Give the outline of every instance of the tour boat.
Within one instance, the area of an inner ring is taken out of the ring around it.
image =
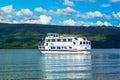
[[[45,54],[79,54],[90,53],[91,48],[91,44],[90,40],[89,40],[85,37],[67,37],[61,36],[57,33],[47,33],[47,34],[44,40],[39,42],[38,47],[38,51],[39,49],[40,53]]]

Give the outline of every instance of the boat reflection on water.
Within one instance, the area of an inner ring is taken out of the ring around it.
[[[92,79],[92,73],[91,73],[92,71],[91,64],[92,66],[91,57],[90,53],[89,55],[70,55],[54,54],[44,54],[42,57],[42,61],[41,59],[40,63],[42,66],[43,74],[41,74],[45,77],[43,77],[44,79],[57,80],[57,79],[62,80],[72,80],[70,79],[74,80],[78,79],[78,80],[82,79],[83,80],[88,80]]]

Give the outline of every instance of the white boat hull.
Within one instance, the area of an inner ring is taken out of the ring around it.
[[[90,54],[92,52],[89,50],[75,50],[77,51],[71,50],[39,50],[41,54]]]

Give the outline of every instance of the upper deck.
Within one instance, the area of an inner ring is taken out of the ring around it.
[[[69,37],[59,36],[59,34],[57,33],[47,33],[47,36],[45,38],[45,42],[71,42],[84,41],[90,41],[86,39],[88,38],[82,37]]]
[[[57,33],[47,33],[47,36],[45,36],[49,38],[52,37],[59,37],[59,34]]]

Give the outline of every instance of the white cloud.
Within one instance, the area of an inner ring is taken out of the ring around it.
[[[76,24],[76,22],[74,20],[70,19],[66,20],[64,20],[63,23],[64,25],[68,25],[75,26]]]
[[[115,2],[120,2],[120,0],[110,0],[110,2],[117,3]]]
[[[5,21],[1,19],[0,18],[0,23],[6,23],[6,21]]]
[[[101,7],[110,7],[112,5],[108,4],[101,4]]]
[[[76,10],[70,7],[66,7],[68,8],[63,9],[63,11],[70,12],[76,12]]]
[[[45,14],[43,15],[37,16],[34,14],[33,13],[29,8],[23,9],[22,9],[19,11],[15,10],[12,5],[7,5],[9,6],[1,7],[0,10],[0,22],[9,23],[29,23],[44,24],[49,24],[51,22],[52,18],[51,16],[47,16],[47,14],[49,15],[56,16],[60,16],[58,17],[65,16],[70,16],[80,18],[89,19],[87,18],[91,19],[98,18],[108,19],[111,17],[107,15],[102,13],[99,11],[92,11],[94,12],[90,11],[85,13],[81,13],[78,11],[70,7],[68,7],[60,9],[60,8],[54,11],[55,10],[48,10],[44,9],[41,7],[35,8],[34,11],[40,13]],[[77,21],[70,19],[62,21],[62,23],[60,24],[67,25],[71,25],[75,26],[73,25],[82,26],[87,26],[102,25],[112,25],[108,22],[101,22],[101,23],[99,22],[95,23],[91,22]],[[113,12],[112,13],[112,14],[115,18],[120,19],[120,12],[117,13]]]
[[[64,0],[63,4],[67,6],[74,6],[74,3],[72,1],[68,0]]]
[[[6,16],[7,19],[12,19],[13,17],[14,16],[9,14],[7,15]]]
[[[94,18],[98,18],[109,19],[112,18],[108,15],[104,14],[99,11],[93,11],[95,12],[90,11],[85,13],[81,13],[78,11],[70,7],[68,7],[61,9],[57,9],[56,11],[50,10],[46,10],[40,7],[41,8],[35,8],[34,11],[37,12],[44,14],[46,14],[56,16],[69,16],[67,15],[81,18],[91,18],[89,19]]]
[[[91,11],[87,13],[88,18],[89,17],[94,17],[92,18],[97,17],[102,17],[104,15],[102,13],[98,11],[92,12]]]
[[[69,20],[64,20],[62,24],[61,22],[61,25],[65,25],[76,26],[112,26],[112,24],[106,21],[105,22],[99,21],[95,22],[97,23],[89,22],[79,21],[75,21],[71,19],[67,19]]]
[[[6,23],[10,23],[10,21],[14,19],[15,15],[14,14],[15,10],[13,9],[13,5],[7,5],[9,6],[0,7],[0,22]]]
[[[112,11],[112,15],[117,19],[120,19],[120,12],[117,13],[113,12]]]
[[[25,9],[21,9],[21,10],[16,12],[16,15],[19,16],[32,16],[33,14],[31,10],[27,8]]]
[[[20,21],[13,20],[12,23],[17,24],[21,23],[20,22]]]
[[[97,21],[96,24],[98,26],[103,26],[103,22],[99,21]]]
[[[49,16],[43,15],[42,14],[39,18],[41,24],[49,24],[52,18]]]
[[[0,19],[0,23],[10,23],[9,19]]]
[[[68,7],[64,9],[57,9],[57,12],[56,10],[55,14],[60,15],[73,15],[71,14],[78,12],[72,8]]]
[[[55,15],[56,12],[52,10],[46,10],[41,7],[38,7],[34,9],[35,12],[45,14]]]
[[[91,11],[86,13],[82,13],[80,14],[81,13],[75,15],[78,17],[85,18],[99,18],[110,19],[110,16],[107,15],[102,13],[99,11],[95,11],[93,12]]]
[[[4,12],[5,13],[11,13],[14,9],[13,10],[13,5],[9,5],[7,6],[1,7],[0,10]]]
[[[104,22],[104,26],[112,26],[112,24],[108,22]]]
[[[51,15],[56,15],[54,16],[59,15],[69,15],[76,14],[78,12],[76,10],[70,7],[68,7],[61,9],[57,9],[56,11],[50,10],[46,10],[42,8],[35,8],[34,11],[37,12]]]
[[[79,21],[75,21],[71,19],[67,19],[69,20],[64,20],[61,24],[61,25],[65,25],[76,26],[96,26],[95,23],[89,22]]]
[[[30,9],[26,8],[27,9],[21,9],[20,11],[16,11],[15,8],[14,10],[12,5],[7,5],[9,6],[1,7],[0,10],[0,22],[3,23],[29,23],[44,24],[49,24],[52,18],[49,16],[43,15],[39,16],[35,16]],[[40,10],[38,9],[37,9],[35,10]]]
[[[104,21],[106,22],[98,21],[96,23],[97,26],[112,26],[112,24],[108,22]]]
[[[95,23],[91,22],[88,22],[81,21],[77,22],[77,25],[82,26],[95,26]]]
[[[120,27],[120,24],[118,24],[117,27]]]
[[[38,18],[30,20],[23,21],[23,23],[29,23],[34,24],[32,23],[37,24],[49,24],[52,18],[50,16],[42,15],[38,17]]]
[[[15,11],[16,16],[21,16],[22,15],[21,11],[17,11],[16,13]]]
[[[47,12],[47,10],[46,10],[41,7],[37,8],[35,8],[34,11],[37,12],[46,14]]]

